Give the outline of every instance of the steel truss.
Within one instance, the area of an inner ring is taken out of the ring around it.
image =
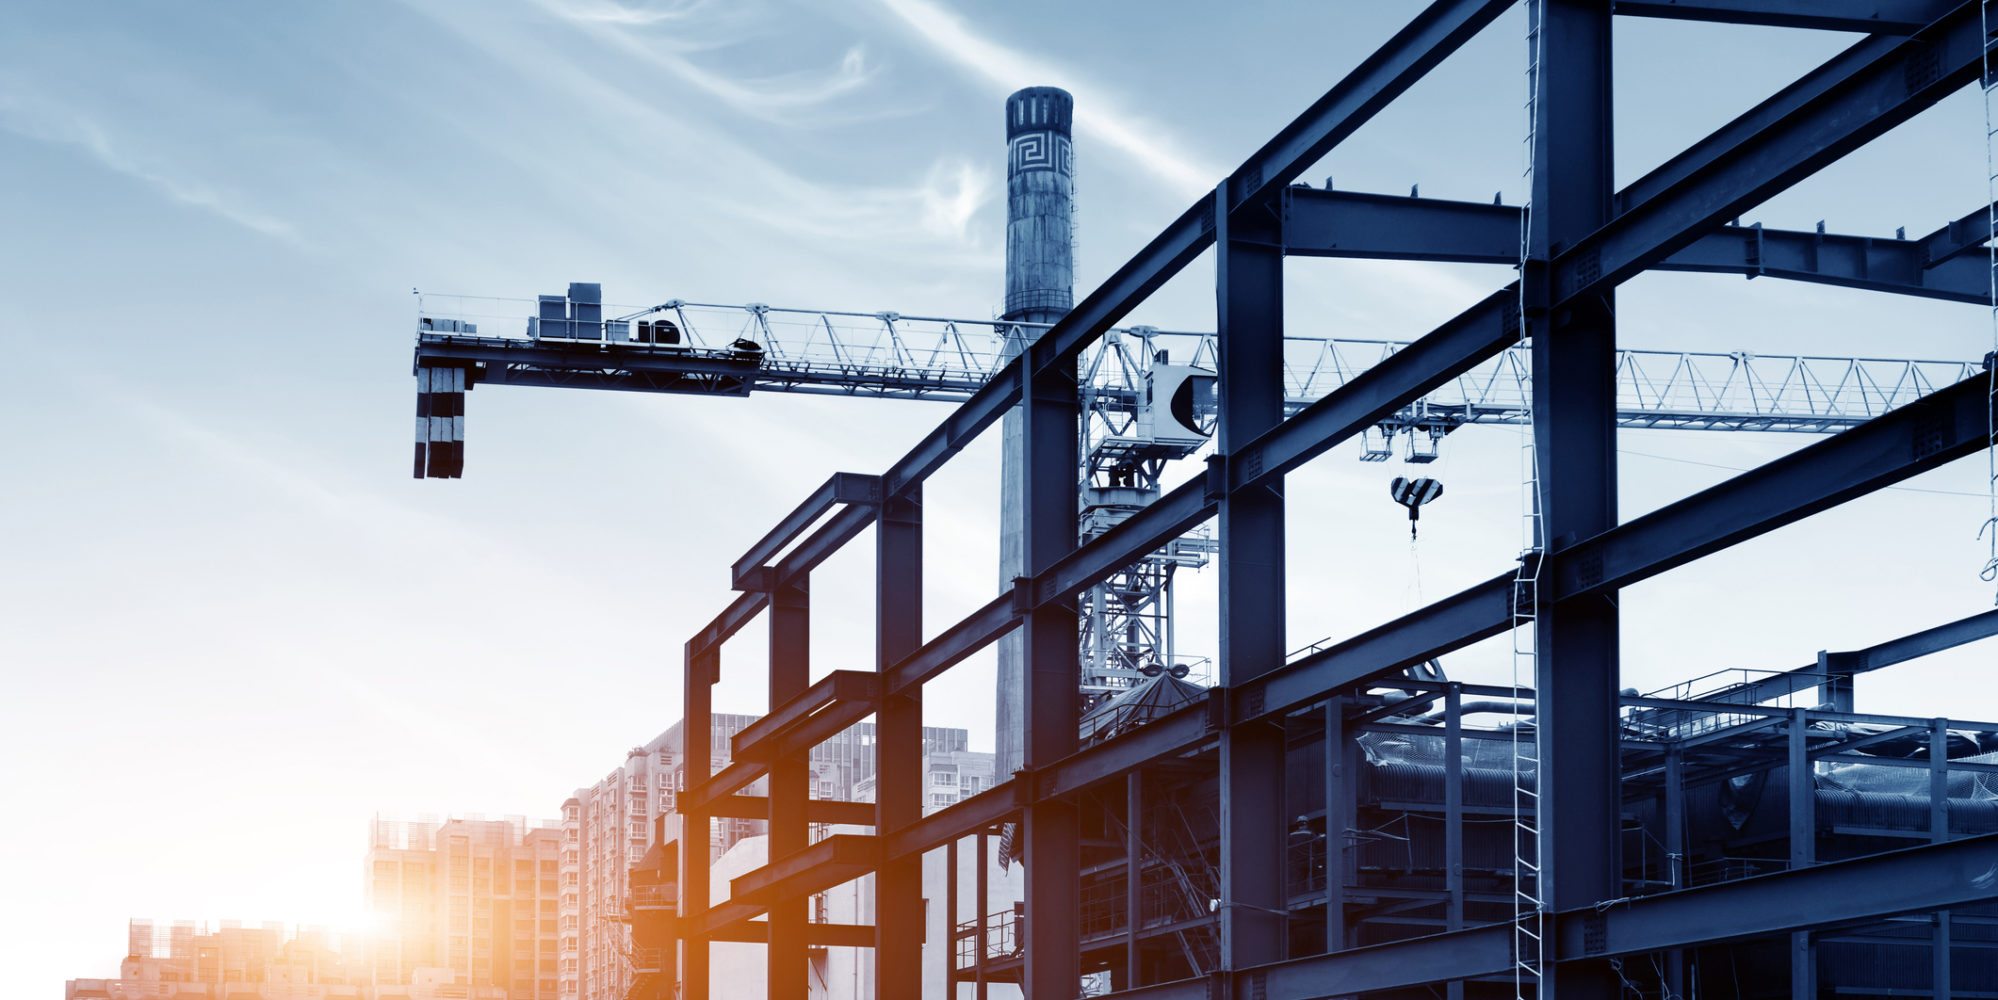
[[[1446,738],[1464,742],[1459,689],[1425,692],[1400,671],[1509,628],[1530,601],[1539,667],[1534,687],[1547,949],[1542,996],[1609,996],[1632,985],[1625,958],[1680,955],[1727,941],[1770,939],[1786,958],[1791,996],[1812,996],[1823,931],[1939,912],[1922,930],[1937,948],[1935,995],[1948,995],[1951,911],[1998,901],[1998,835],[1953,838],[1944,798],[1931,791],[1930,844],[1834,861],[1819,856],[1804,782],[1817,759],[1838,759],[1874,736],[1811,736],[1841,715],[1722,701],[1694,709],[1744,717],[1716,730],[1662,725],[1633,740],[1624,719],[1688,711],[1685,701],[1619,699],[1617,589],[1988,447],[1989,381],[1980,374],[1891,409],[1845,432],[1630,522],[1616,518],[1617,351],[1612,296],[1616,284],[1700,245],[1729,220],[1976,79],[1986,44],[1977,3],[1714,0],[1619,5],[1626,13],[1875,32],[1621,192],[1610,189],[1609,4],[1534,0],[1544,37],[1530,256],[1520,280],[1293,413],[1287,413],[1282,318],[1282,256],[1308,242],[1290,182],[1510,6],[1512,0],[1439,0],[970,396],[909,454],[879,476],[837,476],[736,565],[737,600],[686,645],[686,727],[707,731],[724,641],[770,610],[772,711],[737,737],[732,766],[711,777],[706,741],[689,741],[682,813],[693,827],[746,809],[732,794],[769,772],[773,862],[737,880],[731,900],[710,905],[706,852],[684,852],[680,882],[683,997],[712,996],[706,942],[750,937],[739,928],[767,911],[773,995],[799,996],[810,940],[801,905],[809,893],[874,872],[879,995],[918,996],[922,855],[1018,821],[1024,843],[1026,917],[1015,926],[1019,983],[1035,998],[1075,997],[1081,975],[1085,824],[1097,800],[1148,768],[1205,771],[1216,784],[1217,968],[1200,978],[1154,983],[1135,959],[1118,971],[1119,996],[1305,998],[1450,984],[1453,995],[1513,967],[1511,920],[1463,920],[1478,893],[1453,874],[1440,888],[1460,922],[1436,933],[1375,942],[1347,890],[1345,850],[1326,847],[1318,937],[1302,934],[1285,851],[1292,827],[1284,765],[1299,718],[1314,719],[1323,758],[1321,839],[1350,829],[1356,746],[1369,728],[1404,726],[1377,688],[1448,702]],[[1528,332],[1545,541],[1530,590],[1510,572],[1347,640],[1287,661],[1283,641],[1283,475],[1504,352]],[[1206,474],[1081,543],[1075,499],[1082,406],[1077,360],[1136,304],[1209,247],[1217,249],[1220,433]],[[1077,594],[1212,518],[1218,522],[1221,611],[1219,682],[1208,700],[1087,748],[1077,741]],[[1688,753],[1752,756],[1758,747],[1711,735],[1773,733],[1793,792],[1782,872],[1698,887],[1668,875],[1632,890],[1620,815],[1633,788],[1687,781]],[[1024,409],[1026,577],[926,643],[921,630],[921,483],[1014,405]],[[1018,629],[1025,649],[1026,768],[1003,786],[926,817],[920,814],[922,685],[978,649]],[[804,625],[811,571],[870,525],[876,529],[878,656],[874,672],[838,672],[808,687]],[[806,844],[806,791],[783,776],[819,740],[872,713],[881,765],[872,832]],[[1464,259],[1478,247],[1453,224],[1402,257]],[[1929,724],[1931,782],[1948,775],[1945,724],[1900,719],[1899,728]],[[1445,792],[1444,814],[1461,819],[1467,803]],[[1989,634],[1981,622],[1949,634]]]

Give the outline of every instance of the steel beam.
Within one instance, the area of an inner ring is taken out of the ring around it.
[[[815,948],[833,947],[872,948],[874,940],[874,927],[867,925],[820,923],[810,923],[805,930],[808,945]],[[719,929],[709,935],[709,940],[736,943],[766,943],[769,938],[769,926],[765,921],[743,920]]]
[[[1778,459],[1593,538],[1565,546],[1552,557],[1556,599],[1612,591],[1978,451],[1985,447],[1989,380],[1974,376],[1838,435]]]
[[[799,580],[771,590],[769,612],[768,705],[772,711],[806,693],[810,683],[810,610],[807,580]],[[804,1000],[808,992],[809,962],[807,931],[809,901],[804,894],[783,894],[769,899],[766,980],[770,1000]],[[809,844],[808,805],[811,778],[809,753],[784,754],[770,761],[768,857],[785,857],[804,851]],[[826,510],[837,500],[838,475],[828,484]],[[752,556],[775,539],[774,533],[758,545]],[[790,528],[792,535],[804,528],[810,517]],[[752,561],[759,569],[767,554]],[[739,581],[743,564],[737,563]],[[784,544],[779,540],[770,552]]]
[[[920,486],[911,485],[885,498],[877,527],[876,592],[877,670],[885,674],[892,665],[922,644],[923,532]],[[878,840],[872,848],[877,869],[875,900],[877,979],[880,996],[918,996],[921,991],[921,943],[925,932],[920,855],[882,860]],[[913,687],[882,696],[876,715],[876,830],[887,835],[921,819],[925,777],[921,687]]]
[[[1654,270],[1768,277],[1973,304],[1989,302],[1989,277],[1984,259],[1963,256],[1988,224],[1982,211],[1918,240],[1768,229],[1760,225],[1724,226],[1700,234],[1693,243],[1652,264]],[[1291,187],[1283,193],[1284,251],[1290,256],[1461,262],[1509,265],[1517,264],[1520,209],[1510,206]]]
[[[1619,0],[1613,5],[1615,14],[1657,18],[1896,35],[1912,34],[1949,10],[1954,0],[1643,0]]]
[[[1830,684],[1849,683],[1851,675],[1878,669],[1993,636],[1998,634],[1998,610],[1984,612],[1856,651],[1823,653],[1819,663],[1747,682],[1713,695],[1712,700],[1757,704],[1797,692]]]
[[[776,900],[798,898],[834,887],[875,870],[882,858],[879,838],[872,835],[834,834],[800,850],[775,858],[764,866],[750,871],[731,880],[730,902],[761,910]]]
[[[1284,740],[1280,722],[1230,726],[1220,733],[1220,925],[1223,968],[1237,969],[1283,959],[1286,939],[1284,864]],[[1253,209],[1231,214],[1225,186],[1215,193],[1219,403],[1217,452],[1233,461],[1233,448],[1252,441],[1284,422],[1282,232],[1265,213]],[[1219,683],[1224,690],[1271,671],[1284,663],[1285,593],[1283,479],[1273,476],[1241,489],[1226,489],[1219,502]]]
[[[682,973],[681,995],[686,1000],[707,1000],[709,994],[710,950],[698,923],[691,923],[685,918],[699,918],[709,909],[710,852],[712,848],[708,814],[683,797],[677,805],[682,820],[679,887],[683,934],[679,967]],[[709,647],[698,652],[690,641],[684,673],[682,738],[683,768],[689,790],[705,785],[712,765],[712,687],[719,670],[719,648]]]
[[[1283,190],[1281,197],[1282,244],[1285,255],[1480,263],[1517,263],[1520,209],[1512,206],[1316,189],[1294,185]]]
[[[732,585],[735,590],[769,590],[773,582],[762,578],[768,575],[769,569],[765,564],[827,512],[839,505],[880,503],[881,485],[879,476],[843,472],[834,474],[804,502],[787,515],[733,564],[731,572]]]
[[[1907,240],[1764,229],[1759,224],[1745,227],[1729,226],[1702,238],[1653,265],[1653,270],[1736,274],[1792,280],[1970,304],[1988,304],[1990,297],[1987,261],[1966,255],[1933,262],[1924,243]]]
[[[863,826],[871,826],[875,819],[875,807],[873,803],[812,799],[807,803],[806,814],[809,822],[819,824]],[[761,796],[729,795],[707,802],[704,807],[710,817],[766,820],[770,819],[769,798]]]
[[[1998,900],[1998,833],[1940,843],[1620,902],[1597,914],[1593,907],[1563,913],[1556,923],[1560,958],[1633,954],[1873,921],[1903,913],[1930,912]],[[1591,939],[1600,930],[1600,943]]]
[[[1542,550],[1601,533],[1617,524],[1616,330],[1613,285],[1602,285],[1554,310],[1554,270],[1545,262],[1609,220],[1614,190],[1612,180],[1611,17],[1606,7],[1590,0],[1541,0],[1528,8],[1541,33],[1528,241],[1531,255],[1522,280],[1531,333],[1534,495]],[[1544,578],[1534,575],[1536,755],[1534,893],[1544,906],[1562,910],[1621,896],[1618,736],[1619,616],[1613,597],[1555,600]],[[1607,968],[1596,964],[1551,969],[1538,986],[1541,1000],[1602,996],[1616,983]]]
[[[1023,557],[1028,576],[1040,573],[1074,549],[1078,533],[1075,485],[1080,411],[1074,364],[1057,362],[1052,330],[1023,352],[1031,375],[1022,409]],[[1079,994],[1081,969],[1077,945],[1080,916],[1080,812],[1072,800],[1034,800],[1024,805],[1025,906],[1023,991],[1030,997],[1067,1000]],[[1052,598],[1026,613],[1023,638],[1023,756],[1026,773],[1074,754],[1078,741],[1078,618],[1072,602]]]
[[[1955,259],[1974,250],[1984,249],[1991,236],[1990,206],[1984,206],[1958,220],[1953,221],[1916,241],[1922,246],[1925,264],[1932,267]]]
[[[760,582],[767,587],[781,586],[807,574],[875,522],[875,508],[871,505],[853,505],[841,508],[784,556]],[[745,626],[767,607],[767,595],[763,590],[740,593],[723,612],[697,633],[688,643],[695,652],[703,652],[717,647]]]
[[[1965,3],[1912,38],[1881,47],[1879,38],[1864,40],[1694,148],[1707,156],[1706,162],[1641,203],[1628,205],[1614,220],[1562,251],[1553,266],[1554,304],[1601,292],[1692,243],[1698,236],[1860,147],[1976,78],[1984,50],[1978,5]],[[1741,122],[1759,123],[1752,132],[1736,128]],[[1815,88],[1816,92],[1800,103],[1792,98]]]
[[[1998,900],[1998,833],[1692,889],[1621,899],[1562,912],[1553,919],[1549,958],[1556,964],[1595,963],[1610,958],[1869,922],[1904,913],[1936,911]],[[1109,995],[1134,1000],[1206,1000],[1212,996],[1238,1000],[1313,1000],[1421,986],[1442,981],[1505,975],[1512,970],[1511,926],[1498,924],[1288,961],[1238,972],[1216,990],[1210,979],[1193,979]]]
[[[871,713],[880,691],[880,678],[876,673],[848,670],[832,672],[797,695],[773,706],[770,712],[736,733],[732,739],[732,757],[737,760],[768,762],[780,754],[780,742],[795,746],[802,744],[804,750],[843,729],[844,725],[819,735],[809,743],[794,738],[798,733],[841,705],[856,706],[864,710],[852,721]]]

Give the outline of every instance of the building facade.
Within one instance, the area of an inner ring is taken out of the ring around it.
[[[578,790],[563,806],[562,830],[566,845],[574,845],[577,894],[573,938],[566,922],[561,944],[560,1000],[626,1000],[632,984],[629,870],[642,859],[661,817],[677,816],[677,796],[686,789],[684,727],[677,723],[647,743],[629,750],[624,761],[592,786]],[[810,757],[813,798],[866,802],[875,776],[874,725],[862,722],[815,746]],[[948,772],[950,782],[933,787],[925,808],[939,808],[992,785],[991,755],[968,752],[968,732],[962,729],[925,728],[926,757],[933,767]],[[709,820],[707,848],[711,865],[745,841],[767,832],[760,820],[718,818]],[[717,771],[731,763],[733,737],[760,716],[716,713],[708,739],[712,767]],[[744,794],[763,795],[761,780],[744,789]]]
[[[185,919],[169,924],[136,918],[128,923],[128,944],[117,978],[68,980],[65,991],[66,1000],[299,1000],[504,1000],[503,993],[491,990],[481,993],[463,987],[440,990],[377,992],[369,983],[365,949],[342,947],[355,942],[341,941],[322,928],[303,929],[287,940],[282,924],[247,925],[225,920],[216,930]]]
[[[529,825],[522,819],[430,822],[375,822],[367,856],[368,908],[381,928],[371,948],[372,984],[378,987],[415,985],[427,970],[445,970],[456,985],[500,988],[509,1000],[558,1000],[558,952],[564,891],[559,865],[565,834],[558,824]]]

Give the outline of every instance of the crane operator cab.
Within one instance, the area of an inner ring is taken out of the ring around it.
[[[1206,443],[1214,432],[1217,410],[1215,373],[1198,367],[1155,362],[1149,369],[1147,383],[1138,413],[1137,432],[1139,437],[1153,444],[1183,447],[1187,453]]]

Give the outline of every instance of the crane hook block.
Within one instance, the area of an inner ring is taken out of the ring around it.
[[[1390,494],[1396,503],[1403,505],[1408,511],[1412,538],[1416,537],[1416,524],[1421,506],[1439,498],[1443,492],[1443,483],[1433,478],[1410,479],[1396,476],[1390,483]]]

